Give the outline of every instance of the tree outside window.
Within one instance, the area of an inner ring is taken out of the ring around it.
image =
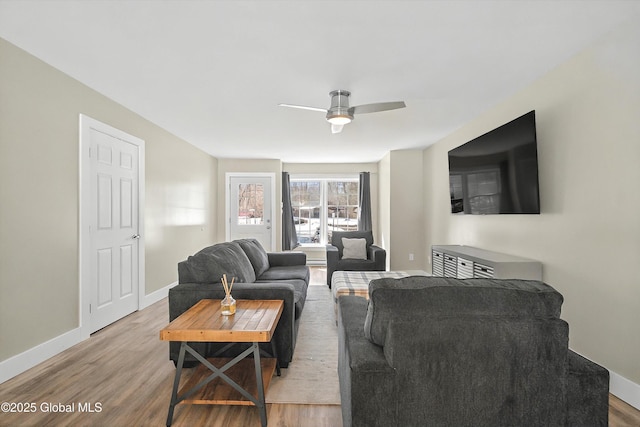
[[[331,241],[331,235],[333,231],[356,231],[358,227],[357,217],[358,209],[358,197],[359,199],[358,189],[359,183],[350,181],[329,181],[327,184],[327,241]]]
[[[238,225],[259,225],[263,224],[264,210],[264,190],[262,184],[239,184],[238,191]]]

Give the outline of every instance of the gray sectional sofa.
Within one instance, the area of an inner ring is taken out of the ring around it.
[[[417,276],[398,279],[381,279],[370,281],[369,301],[355,296],[342,296],[339,300],[339,378],[344,427],[361,426],[606,426],[608,422],[608,396],[609,374],[607,370],[568,349],[568,324],[559,318],[563,296],[550,286],[538,281],[472,279],[464,280]]]
[[[205,248],[178,264],[179,284],[168,291],[170,322],[187,310],[201,299],[222,299],[225,293],[220,280],[225,273],[229,281],[235,277],[232,294],[235,299],[279,299],[284,301],[284,308],[274,335],[274,339],[280,366],[286,368],[292,359],[298,331],[299,322],[305,303],[310,276],[309,269],[306,265],[306,254],[299,252],[266,252],[256,239],[243,239],[221,243]],[[210,357],[219,351],[225,345],[210,343],[193,343],[192,347],[205,357]],[[179,343],[170,342],[170,359],[176,362],[179,354]],[[237,346],[221,355],[230,356],[241,351],[242,346]],[[186,360],[187,365],[194,363],[195,359],[188,354]],[[264,345],[264,350],[271,354],[271,345]]]

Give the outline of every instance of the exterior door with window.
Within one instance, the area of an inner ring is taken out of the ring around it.
[[[227,200],[229,214],[228,229],[228,240],[232,240],[244,238],[256,238],[267,251],[273,250],[274,233],[273,218],[274,175],[262,175],[228,176],[229,186],[229,196]]]

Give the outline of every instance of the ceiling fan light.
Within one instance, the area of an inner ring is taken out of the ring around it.
[[[348,115],[344,114],[337,114],[329,117],[327,117],[327,121],[332,124],[335,125],[344,125],[349,123],[352,121],[352,117]]]

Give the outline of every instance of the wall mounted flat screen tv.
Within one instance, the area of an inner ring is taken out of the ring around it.
[[[452,214],[540,214],[535,110],[520,117],[466,143],[448,152],[451,209]]]

